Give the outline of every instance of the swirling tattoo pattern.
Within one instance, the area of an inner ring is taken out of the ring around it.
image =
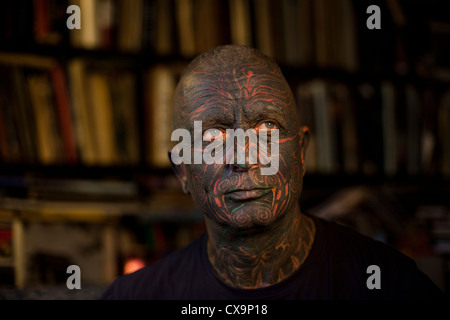
[[[255,147],[258,153],[266,156],[277,157],[279,161],[279,170],[273,175],[261,175],[260,171],[261,163],[249,164],[206,163],[186,165],[187,184],[194,200],[205,214],[210,238],[208,245],[208,254],[211,262],[219,277],[228,284],[244,288],[253,288],[272,284],[280,281],[300,267],[312,244],[315,231],[313,223],[308,217],[301,215],[298,206],[298,201],[302,187],[304,157],[304,131],[300,130],[295,114],[295,101],[286,81],[277,67],[264,58],[253,56],[230,68],[202,63],[185,75],[177,88],[175,99],[176,103],[176,111],[180,121],[188,130],[192,130],[194,121],[202,121],[204,130],[215,128],[225,135],[226,129],[255,129],[276,127],[279,131],[279,150],[277,154],[272,154],[272,150],[260,150],[260,145],[252,146],[249,141],[243,146],[247,152],[250,147]],[[274,227],[277,231],[263,232],[259,243],[251,247],[243,242],[225,240],[224,234],[252,232],[256,230],[268,230]],[[233,157],[233,154],[224,154],[224,157]],[[202,152],[205,148],[205,142],[202,142]],[[282,219],[289,214],[289,220]],[[281,219],[286,222],[278,223]]]

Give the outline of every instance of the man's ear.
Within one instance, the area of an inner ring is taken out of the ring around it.
[[[187,181],[187,176],[186,176],[184,163],[177,165],[173,163],[171,155],[171,151],[168,151],[168,155],[170,163],[172,168],[179,180],[181,184],[183,190],[186,194],[190,194],[190,192]]]
[[[302,166],[303,176],[304,176],[306,171],[305,164],[305,158],[307,149],[309,142],[310,129],[306,126],[301,126],[300,128],[299,137],[300,135],[300,140],[299,142],[301,150],[301,156]]]

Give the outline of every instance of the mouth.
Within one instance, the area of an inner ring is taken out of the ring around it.
[[[226,197],[232,200],[239,201],[249,200],[253,199],[257,199],[271,192],[272,190],[268,188],[257,188],[259,189],[241,190],[233,190],[226,194]]]

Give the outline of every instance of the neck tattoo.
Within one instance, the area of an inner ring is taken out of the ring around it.
[[[270,233],[264,232],[256,235],[240,237],[237,241],[235,237],[228,239],[209,237],[207,248],[209,260],[219,278],[225,283],[233,287],[245,289],[252,289],[266,287],[277,283],[290,276],[302,265],[309,253],[313,243],[316,229],[314,223],[310,217],[299,213],[292,221],[276,228]]]

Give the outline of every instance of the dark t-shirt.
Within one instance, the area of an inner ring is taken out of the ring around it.
[[[353,299],[413,299],[444,298],[443,294],[425,274],[418,270],[413,260],[387,245],[364,236],[340,225],[313,217],[316,227],[315,240],[308,256],[301,267],[289,277],[274,285],[259,289],[237,289],[224,284],[216,275],[208,259],[206,250],[207,234],[205,234],[184,248],[177,251],[157,262],[133,273],[120,277],[113,282],[103,295],[101,299],[187,299],[192,300],[215,299]],[[368,289],[367,281],[372,288],[376,283],[376,276],[379,275],[380,290],[376,288]],[[379,266],[379,271],[369,268],[371,265]]]

